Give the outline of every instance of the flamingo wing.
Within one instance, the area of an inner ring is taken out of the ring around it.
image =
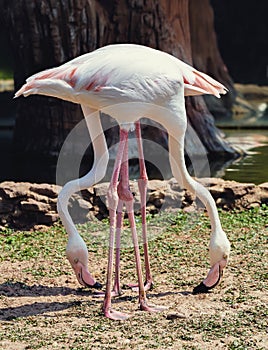
[[[85,103],[88,99],[88,104],[94,107],[99,108],[112,102],[142,101],[147,102],[160,102],[168,96],[176,95],[183,83],[184,89],[184,95],[212,94],[218,97],[228,90],[221,84],[207,75],[198,71],[180,60],[166,53],[143,46],[131,44],[119,44],[117,45],[110,45],[78,57],[56,68],[49,69],[36,74],[28,78],[25,85],[14,96],[37,94],[53,96],[79,103]]]

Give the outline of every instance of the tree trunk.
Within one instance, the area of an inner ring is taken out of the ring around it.
[[[209,0],[203,0],[202,2],[198,0],[190,0],[189,3],[190,27],[192,56],[193,64],[199,70],[207,73],[222,83],[229,89],[229,93],[224,96],[220,99],[218,99],[210,95],[204,96],[204,98],[209,109],[214,115],[223,115],[225,116],[230,113],[231,107],[234,101],[236,93],[233,86],[233,82],[223,61],[220,54],[214,29],[214,13]]]
[[[192,62],[192,49],[196,65],[227,84],[230,88],[232,84],[219,56],[212,22],[213,16],[208,0],[199,4],[198,0],[156,0],[141,0],[137,1],[127,0],[110,1],[66,0],[44,0],[40,1],[22,0],[2,0],[3,18],[7,26],[13,48],[15,65],[15,85],[16,89],[20,87],[28,76],[36,72],[62,63],[74,57],[109,43],[124,42],[139,43],[166,51],[190,63]],[[17,100],[18,105],[15,133],[15,145],[17,150],[23,152],[47,155],[57,155],[66,136],[82,117],[79,106],[51,98],[38,96]],[[233,151],[222,138],[211,117],[202,98],[188,98],[187,107],[190,123],[197,132],[208,152],[232,153]],[[189,154],[198,153],[198,147],[189,139],[186,145]],[[145,137],[154,138],[159,142],[159,134],[151,135],[150,127],[144,130]],[[166,137],[161,133],[160,141],[166,146]],[[206,23],[206,28],[198,25],[200,18]],[[207,46],[206,39],[209,34],[212,41]],[[115,133],[111,132],[109,138],[113,139]]]
[[[36,1],[26,0],[10,1],[3,0],[3,18],[9,33],[14,55],[14,71],[15,89],[19,88],[28,76],[41,70],[49,68],[60,64],[106,43],[108,32],[104,33],[106,28],[102,24],[108,21],[101,7],[95,2],[90,3],[86,0],[54,0]],[[79,106],[67,102],[41,96],[30,96],[30,98],[17,100],[17,112],[14,136],[14,146],[17,153],[51,156],[57,155],[65,138],[82,117],[81,111]]]

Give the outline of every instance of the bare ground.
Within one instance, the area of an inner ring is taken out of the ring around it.
[[[0,282],[0,319],[1,323],[0,348],[4,350],[35,349],[212,349],[268,349],[267,322],[267,306],[268,302],[267,287],[267,260],[262,243],[267,235],[267,227],[257,234],[262,237],[260,242],[256,242],[256,237],[250,235],[248,240],[239,240],[240,235],[250,234],[251,230],[245,226],[231,238],[236,241],[231,260],[222,282],[213,292],[204,295],[192,295],[192,289],[206,274],[208,267],[206,246],[203,242],[208,233],[208,229],[192,228],[193,232],[171,231],[150,243],[150,247],[155,285],[153,290],[148,293],[149,303],[166,306],[167,310],[160,313],[147,313],[138,310],[137,293],[127,290],[113,302],[116,309],[132,314],[131,318],[124,322],[111,321],[103,317],[101,313],[102,299],[96,297],[89,289],[80,289],[69,264],[64,257],[64,235],[59,242],[55,237],[63,235],[62,231],[54,230],[47,246],[39,240],[32,246],[32,250],[38,249],[38,256],[22,258],[16,251],[8,254],[4,251],[5,258],[0,264],[1,271]],[[98,281],[104,283],[106,266],[106,247],[98,247],[90,252],[90,266]],[[135,275],[132,249],[125,249],[122,253],[122,283],[133,281]],[[48,247],[53,246],[50,252],[44,254]]]

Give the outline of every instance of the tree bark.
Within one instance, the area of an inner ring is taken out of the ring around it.
[[[77,56],[103,45],[109,41],[109,31],[104,24],[108,23],[107,15],[97,1],[89,2],[85,0],[51,0],[33,1],[29,0],[9,1],[3,0],[3,18],[9,33],[14,55],[14,75],[15,89],[17,89],[24,83],[26,78],[36,72],[61,64]],[[63,101],[41,96],[30,96],[29,98],[17,100],[17,111],[14,138],[14,147],[17,153],[47,156],[57,156],[64,140],[70,131],[83,117],[79,106]]]
[[[227,84],[230,88],[232,83],[219,56],[212,24],[213,16],[208,0],[198,5],[198,0],[134,0],[119,0],[115,2],[100,0],[44,0],[40,1],[22,0],[3,0],[3,19],[9,29],[11,43],[13,47],[15,66],[15,87],[19,88],[28,76],[36,72],[62,63],[84,53],[110,43],[129,42],[142,44],[166,51],[191,64],[193,54],[197,68],[201,68]],[[82,118],[79,106],[50,98],[39,96],[32,96],[17,101],[18,108],[15,132],[15,148],[21,152],[49,155],[57,155],[65,138],[69,132]],[[189,122],[196,131],[205,146],[208,153],[233,153],[234,151],[222,138],[202,98],[194,98],[187,100],[187,109],[189,117]],[[198,148],[189,138],[187,133],[186,151],[190,154],[198,153]],[[145,136],[159,141],[159,133],[153,133],[147,128],[143,131]],[[211,41],[208,46],[205,39],[210,32]],[[160,140],[166,147],[166,138],[161,134]],[[200,18],[206,23],[205,27],[198,25]],[[109,140],[113,143],[114,133],[110,132]]]
[[[216,34],[214,30],[214,13],[209,0],[200,1],[198,0],[190,0],[189,3],[190,30],[191,38],[191,44],[193,65],[199,70],[207,73],[222,83],[229,89],[229,93],[224,96],[220,99],[217,99],[209,95],[204,97],[204,98],[209,110],[214,114],[226,115],[230,113],[231,107],[235,99],[236,93],[233,84],[233,82],[223,61],[218,48]]]

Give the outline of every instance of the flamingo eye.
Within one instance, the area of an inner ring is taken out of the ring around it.
[[[74,261],[74,263],[78,263],[79,259],[78,261],[78,258],[75,258]]]

